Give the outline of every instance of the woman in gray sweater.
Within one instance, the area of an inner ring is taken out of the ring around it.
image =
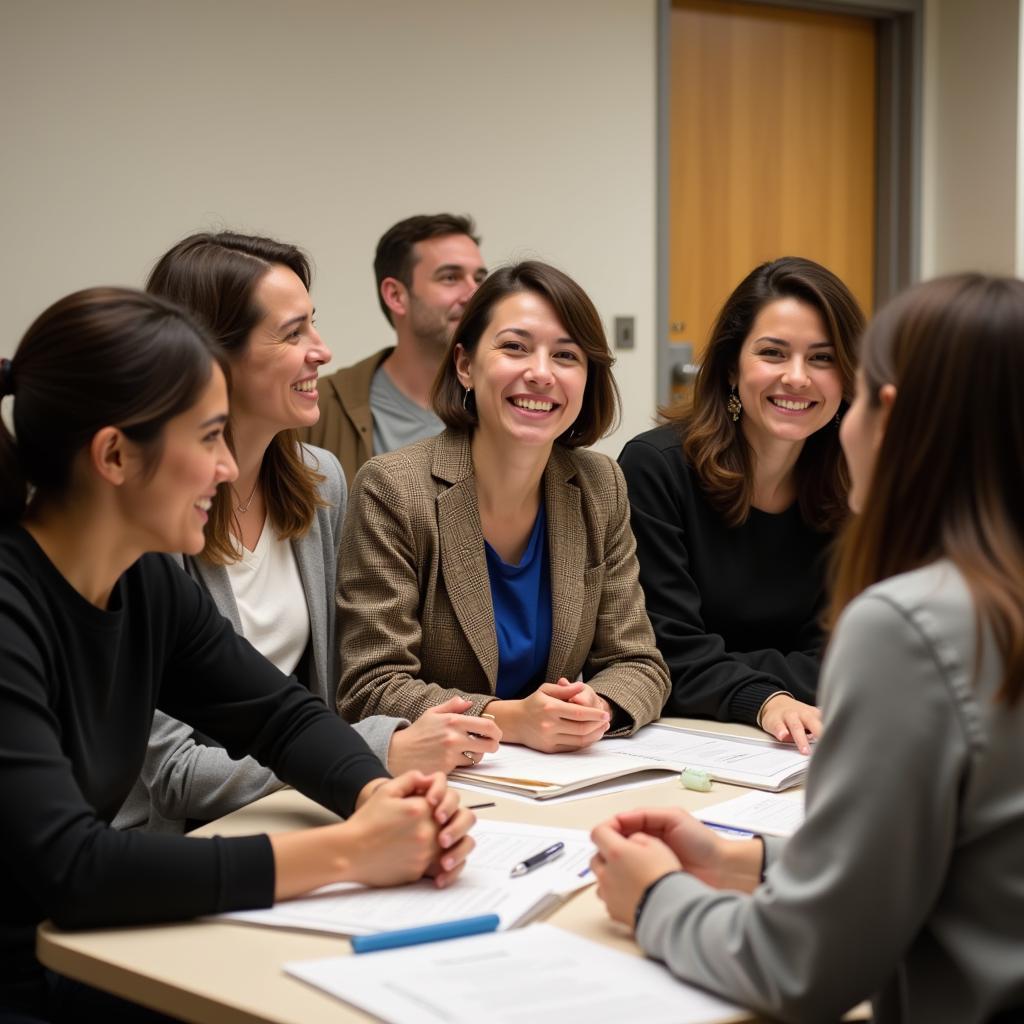
[[[210,594],[220,611],[247,640],[282,672],[295,675],[331,707],[339,673],[334,634],[336,565],[347,492],[339,462],[331,452],[298,443],[297,430],[317,422],[317,370],[332,357],[317,330],[309,289],[311,274],[308,258],[297,247],[265,238],[224,232],[192,235],[175,245],[156,263],[146,290],[183,306],[207,327],[221,354],[231,387],[231,416],[225,434],[239,467],[239,479],[214,497],[202,553],[184,559],[184,569]],[[274,774],[250,758],[234,761],[222,747],[173,718],[157,712],[142,775],[114,822],[116,827],[179,832],[196,823],[220,817],[280,787]],[[358,723],[356,730],[393,774],[414,768],[449,772],[468,750],[477,758],[496,749],[500,732],[491,720],[463,715],[470,703],[453,699],[412,724],[403,718],[375,716]]]
[[[875,1021],[975,1022],[1020,1019],[1024,1008],[1024,621],[1024,281],[967,275],[925,283],[897,298],[874,320],[864,340],[856,400],[842,425],[842,442],[850,466],[853,519],[837,551],[831,621],[835,628],[820,680],[824,730],[808,769],[805,825],[786,843],[765,839],[725,842],[682,811],[661,809],[623,813],[595,829],[594,869],[611,917],[635,927],[639,944],[679,976],[771,1016],[794,1021],[832,1021],[863,998],[874,997]]]

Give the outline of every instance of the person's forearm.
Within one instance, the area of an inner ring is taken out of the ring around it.
[[[349,827],[344,823],[270,836],[275,868],[274,902],[296,897],[330,883],[351,880],[353,860],[351,855],[352,847],[344,830]]]
[[[356,859],[358,836],[353,822],[343,823],[270,836],[275,866],[274,901],[293,898],[326,884],[344,881],[355,881],[353,870]],[[388,778],[379,778],[367,783],[356,796],[355,809],[359,810],[379,787],[387,782]]]
[[[705,881],[717,888],[750,893],[761,883],[764,860],[764,845],[760,837],[742,841],[719,838],[717,863],[714,872],[705,877]]]
[[[502,742],[513,743],[523,743],[522,722],[522,700],[504,700],[496,699],[490,701],[484,709],[484,713],[493,717],[496,724],[501,731]]]

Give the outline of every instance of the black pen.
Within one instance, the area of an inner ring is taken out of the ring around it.
[[[510,877],[519,877],[545,864],[559,856],[564,850],[564,842],[557,842],[551,846],[519,863],[510,871]]]

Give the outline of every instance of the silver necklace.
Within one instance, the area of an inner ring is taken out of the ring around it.
[[[240,502],[235,506],[238,512],[243,514],[247,513],[252,502],[259,483],[259,476],[257,475],[256,482],[248,498],[244,503]],[[232,489],[237,498],[238,493],[232,484]]]

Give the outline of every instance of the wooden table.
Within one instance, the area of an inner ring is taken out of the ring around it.
[[[349,941],[337,936],[206,920],[177,924],[63,933],[47,922],[38,929],[37,954],[42,963],[60,973],[195,1024],[321,1024],[373,1019],[360,1011],[283,974],[284,962],[345,954]],[[495,794],[463,793],[464,804],[495,801],[495,807],[477,811],[478,817],[588,829],[616,812],[639,806],[677,806],[694,810],[750,791],[716,782],[709,794],[683,790],[674,776],[652,786],[558,804],[524,803]],[[327,824],[338,819],[293,790],[281,790],[196,831],[195,835],[271,833]],[[633,955],[641,954],[627,931],[609,920],[593,886],[575,896],[548,919],[552,924]],[[740,725],[665,719],[667,724],[688,725],[734,734],[764,736],[759,731]]]

